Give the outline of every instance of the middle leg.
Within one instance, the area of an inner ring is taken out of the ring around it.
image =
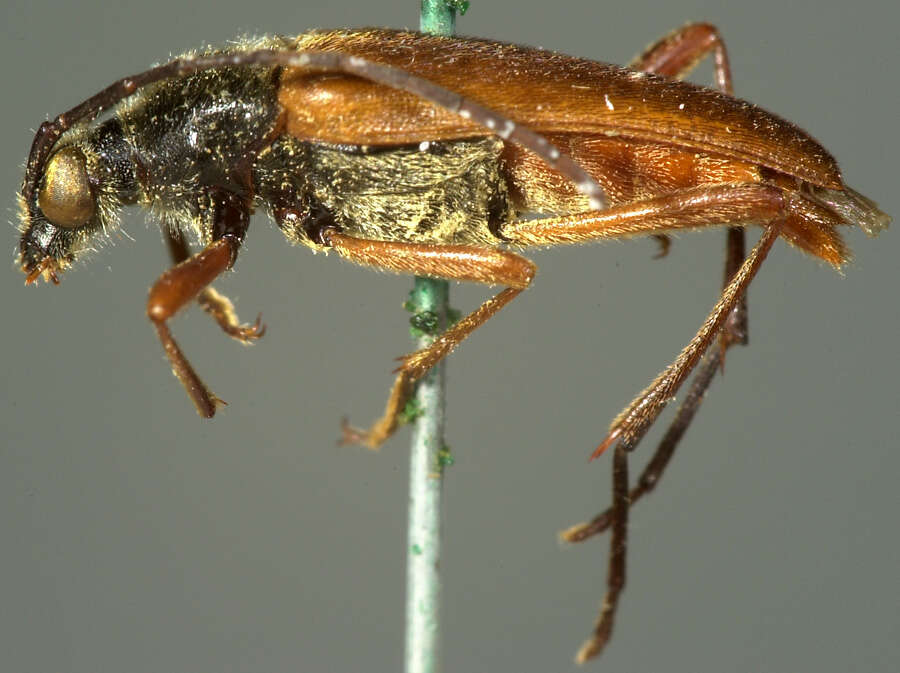
[[[383,415],[367,430],[359,430],[344,423],[342,443],[357,443],[375,449],[395,432],[399,425],[401,415],[414,390],[414,384],[476,329],[483,324],[525,289],[531,282],[536,271],[534,264],[521,256],[506,251],[461,245],[431,245],[358,239],[326,228],[322,233],[323,242],[349,261],[396,272],[458,280],[472,281],[489,285],[501,284],[507,287],[449,328],[429,346],[400,358],[400,365]]]

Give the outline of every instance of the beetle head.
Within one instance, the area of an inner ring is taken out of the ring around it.
[[[84,252],[94,248],[99,239],[117,227],[119,210],[128,194],[135,190],[132,170],[116,158],[122,155],[123,138],[116,121],[111,120],[94,127],[77,127],[65,132],[36,158],[33,148],[19,197],[21,232],[18,260],[29,284],[40,277],[58,283],[57,273],[67,268]],[[34,141],[37,147],[44,126]]]

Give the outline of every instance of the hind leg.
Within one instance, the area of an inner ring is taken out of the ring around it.
[[[588,523],[573,527],[563,533],[563,539],[571,542],[582,541],[613,525],[607,593],[594,632],[578,654],[578,661],[584,661],[599,654],[611,634],[618,597],[624,585],[625,569],[625,548],[627,533],[627,515],[631,504],[655,487],[680,440],[689,427],[718,368],[724,365],[725,350],[733,344],[747,344],[747,309],[745,292],[730,313],[721,332],[720,341],[721,347],[706,356],[683,403],[634,488],[624,497],[625,505],[618,504],[622,498],[621,476],[617,476],[614,465],[613,505]],[[718,30],[710,24],[689,24],[654,43],[629,65],[633,68],[681,79],[708,54],[713,53],[716,84],[723,93],[733,94],[733,87],[727,50]],[[728,233],[724,286],[729,284],[744,258],[745,234],[742,228],[732,227]],[[666,235],[655,235],[662,247],[657,257],[666,256],[671,241]],[[622,469],[627,476],[627,465]]]

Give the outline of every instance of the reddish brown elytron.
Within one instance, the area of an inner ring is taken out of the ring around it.
[[[747,342],[746,290],[777,237],[837,267],[849,257],[837,228],[856,224],[872,236],[891,221],[874,203],[847,187],[832,156],[798,127],[734,96],[725,46],[713,26],[697,23],[675,32],[654,45],[627,69],[515,45],[384,30],[310,32],[295,39],[266,38],[178,59],[117,82],[40,129],[33,144],[20,197],[22,227],[19,260],[29,282],[41,277],[52,281],[100,236],[115,228],[120,207],[136,203],[159,213],[174,264],[151,288],[147,311],[173,368],[202,416],[212,417],[221,401],[200,379],[170,333],[167,320],[195,299],[229,335],[245,343],[263,335],[262,324],[241,325],[230,302],[210,284],[235,262],[255,208],[267,210],[291,242],[333,251],[353,262],[391,271],[506,286],[424,349],[403,357],[383,416],[367,430],[344,427],[344,439],[376,448],[394,433],[417,380],[531,283],[536,267],[511,249],[642,235],[655,236],[667,250],[669,232],[717,226],[728,227],[724,290],[696,335],[672,363],[614,421],[593,456],[613,447],[613,506],[590,522],[565,532],[565,539],[577,542],[611,527],[612,537],[606,597],[592,634],[577,656],[580,662],[597,655],[608,641],[624,580],[627,521],[631,504],[655,486],[730,346]],[[627,457],[697,364],[701,367],[670,428],[630,493]],[[677,81],[710,52],[715,60],[717,91]],[[744,230],[750,224],[762,226],[762,237],[745,257]],[[192,254],[185,237],[190,233],[203,248]]]

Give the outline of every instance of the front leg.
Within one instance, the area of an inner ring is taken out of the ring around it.
[[[206,286],[197,297],[197,302],[204,311],[213,318],[222,330],[229,336],[244,344],[249,344],[265,335],[266,328],[261,322],[261,314],[258,314],[255,322],[251,324],[244,324],[239,320],[232,301],[226,296],[220,293],[211,286]],[[191,256],[190,248],[179,230],[166,226],[163,233],[170,256],[174,264],[180,264]]]
[[[185,259],[161,275],[150,290],[147,307],[147,315],[153,323],[174,373],[182,383],[201,416],[211,418],[220,404],[225,404],[201,380],[172,336],[167,323],[179,310],[203,293],[214,279],[233,265],[249,223],[249,209],[242,199],[236,195],[216,188],[208,193],[211,212],[211,224],[212,242],[200,252]]]

